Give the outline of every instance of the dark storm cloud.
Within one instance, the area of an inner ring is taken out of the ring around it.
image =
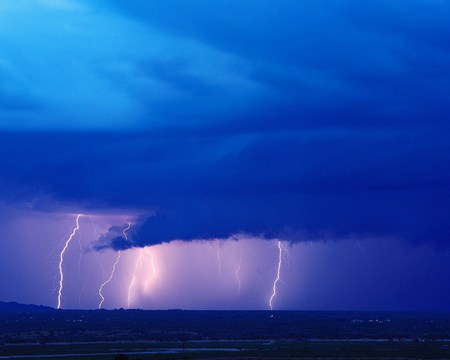
[[[444,2],[413,1],[409,2],[369,1],[363,3],[356,1],[284,1],[278,4],[267,1],[254,2],[250,1],[185,2],[171,1],[167,3],[130,1],[126,3],[113,1],[117,10],[145,24],[184,38],[190,38],[213,48],[233,54],[250,64],[249,77],[268,91],[261,98],[265,106],[224,118],[216,113],[214,121],[207,113],[206,127],[210,123],[224,122],[226,126],[236,126],[258,129],[264,128],[277,129],[302,128],[306,124],[313,126],[341,126],[345,123],[351,126],[414,126],[433,116],[432,123],[447,123],[448,103],[447,98],[449,50],[447,21],[450,16],[450,7]],[[152,69],[167,81],[176,81],[181,88],[190,88],[195,95],[207,87],[187,81],[189,74],[179,75],[183,67],[150,63],[148,72]],[[167,105],[161,111],[163,115],[182,118],[186,109],[193,109],[192,101],[172,107]],[[204,114],[195,111],[197,121]],[[176,12],[166,10],[170,6],[177,8]],[[224,98],[231,94],[225,91]]]
[[[94,211],[99,208],[146,208],[155,215],[134,225],[130,237],[134,247],[179,239],[205,239],[243,233],[273,237],[280,236],[295,241],[319,236],[380,235],[398,236],[414,242],[432,241],[444,246],[450,234],[448,219],[450,198],[449,183],[450,176],[448,142],[445,134],[431,133],[355,131],[347,132],[306,130],[302,133],[276,134],[259,134],[217,137],[196,136],[151,134],[103,135],[58,133],[40,134],[2,134],[2,145],[10,149],[0,164],[4,170],[2,196],[30,198],[36,194],[50,193],[61,202],[86,204]],[[116,249],[127,247],[118,228],[107,235]]]
[[[376,235],[397,236],[415,243],[430,241],[439,246],[447,246],[450,233],[450,159],[448,90],[450,86],[450,47],[447,40],[450,11],[447,3],[371,1],[285,1],[276,4],[268,1],[181,1],[153,2],[129,1],[98,4],[98,13],[113,11],[170,36],[174,48],[189,40],[198,45],[187,46],[184,54],[165,58],[140,56],[98,72],[114,85],[128,92],[144,110],[129,117],[139,123],[139,134],[134,127],[125,132],[50,132],[46,133],[2,132],[0,138],[4,151],[0,158],[2,173],[0,188],[3,198],[18,199],[38,198],[40,194],[49,194],[57,200],[90,208],[139,208],[156,214],[137,224],[131,235],[133,247],[175,240],[203,239],[247,233],[269,237],[282,236],[293,241],[324,236]],[[117,249],[126,247],[118,229],[112,229],[102,243]],[[171,89],[152,92],[142,84],[152,81]],[[194,62],[204,56],[199,51],[204,47],[215,61]],[[207,66],[222,57],[227,59],[222,67]],[[154,46],[142,36],[142,48]],[[99,122],[106,125],[109,119],[100,113]],[[164,93],[163,99],[157,102],[152,98]],[[95,112],[88,112],[87,118],[96,118]]]
[[[127,227],[127,225],[121,227],[113,226],[109,228],[107,233],[100,236],[100,237],[93,246],[94,251],[99,251],[111,248],[117,250],[125,250],[133,247],[133,243],[129,241],[124,237],[123,232]],[[128,236],[131,234],[127,234],[127,238]]]

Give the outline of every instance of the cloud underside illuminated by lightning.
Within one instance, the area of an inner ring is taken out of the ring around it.
[[[262,241],[256,238],[239,240],[231,239],[220,239],[220,273],[218,268],[217,241],[205,242],[207,241],[187,242],[177,241],[156,246],[152,248],[129,249],[126,253],[130,255],[127,270],[129,281],[121,284],[129,291],[127,297],[123,300],[128,308],[138,307],[167,306],[178,303],[180,307],[196,308],[209,307],[208,301],[216,301],[223,302],[223,306],[234,308],[239,308],[239,303],[255,303],[257,308],[269,309],[279,296],[276,286],[282,275],[280,271],[281,267],[279,253],[283,248],[277,247],[278,241]],[[180,299],[169,295],[178,290],[185,289],[185,296]],[[271,254],[269,258],[263,258],[258,250],[267,249]],[[264,272],[257,269],[263,264]],[[243,262],[244,254],[247,260]],[[276,253],[271,252],[275,247]],[[276,293],[272,294],[275,288]]]

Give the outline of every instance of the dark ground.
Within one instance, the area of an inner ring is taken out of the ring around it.
[[[93,310],[89,311],[73,310],[55,310],[51,308],[0,303],[0,359],[12,359],[11,355],[22,355],[24,359],[40,354],[45,358],[62,359],[73,353],[78,358],[112,359],[115,353],[125,353],[131,359],[142,359],[219,358],[223,359],[290,358],[374,359],[397,358],[409,359],[415,358],[450,359],[450,313],[351,312],[271,311],[193,311]],[[57,354],[66,354],[60,358]]]

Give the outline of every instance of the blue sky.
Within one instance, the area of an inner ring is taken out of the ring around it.
[[[31,1],[19,0],[0,3],[0,140],[2,145],[0,187],[1,206],[53,214],[59,211],[107,213],[122,211],[136,216],[130,244],[121,235],[122,222],[100,237],[98,248],[122,249],[182,240],[227,238],[235,233],[294,242],[359,239],[393,239],[412,249],[427,245],[440,257],[449,252],[450,222],[450,133],[448,91],[450,87],[449,4],[445,1],[232,1],[127,1],[39,0]],[[449,266],[438,269],[448,276]]]

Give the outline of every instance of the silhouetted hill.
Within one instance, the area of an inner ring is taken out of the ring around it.
[[[46,312],[56,310],[50,307],[39,305],[41,306],[30,304],[31,305],[20,304],[16,302],[0,302],[0,312],[3,313],[23,313],[42,312]]]

